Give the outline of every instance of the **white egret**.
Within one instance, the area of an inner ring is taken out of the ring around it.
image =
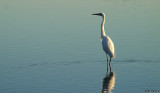
[[[104,29],[105,19],[105,14],[103,13],[98,13],[94,14],[91,15],[97,15],[102,17],[103,18],[101,26],[101,37],[103,49],[105,51],[107,59],[107,68],[108,66],[108,54],[110,58],[109,63],[109,67],[110,65],[111,59],[115,57],[115,52],[114,45],[112,41],[109,36],[107,36]],[[111,66],[110,69],[111,71]],[[108,68],[107,69],[108,71]]]

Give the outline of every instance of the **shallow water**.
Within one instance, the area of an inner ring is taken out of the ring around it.
[[[0,45],[1,43],[0,52],[0,75],[1,73],[0,82],[0,92],[5,93],[92,93],[100,93],[107,88],[109,93],[144,93],[148,91],[160,91],[160,73],[159,75],[160,67],[160,49],[159,51],[160,43],[160,29],[159,27],[160,23],[159,0],[149,1],[151,0],[100,0],[89,0],[85,1],[79,0],[60,1],[56,0],[53,1],[49,0],[41,1],[43,0],[27,0],[29,1],[17,0],[12,1],[8,0],[0,0],[0,10],[1,14],[0,21]],[[98,12],[105,12],[107,17],[105,26],[106,34],[110,36],[115,45],[116,53],[116,58],[112,60],[111,66],[112,72],[107,72],[107,67],[105,53],[103,52],[100,40],[100,26],[102,18],[90,15]]]

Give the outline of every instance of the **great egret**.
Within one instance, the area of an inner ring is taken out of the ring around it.
[[[107,59],[107,68],[108,66],[108,54],[110,58],[109,63],[110,69],[111,71],[111,66],[110,65],[111,59],[115,57],[115,52],[114,45],[112,41],[109,36],[106,36],[106,34],[104,30],[105,18],[105,14],[103,13],[98,13],[94,14],[91,15],[97,15],[102,17],[103,18],[101,26],[101,37],[103,49],[105,51]]]

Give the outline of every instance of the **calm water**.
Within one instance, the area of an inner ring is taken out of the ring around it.
[[[66,1],[52,0],[0,0],[0,45],[1,43],[0,52],[0,92],[3,93],[100,93],[107,90],[110,93],[144,93],[148,90],[160,91],[160,49],[159,51],[160,43],[160,11],[159,0],[84,0],[70,0]],[[116,58],[112,60],[111,66],[112,68],[112,73],[107,72],[107,67],[105,53],[103,52],[100,40],[100,26],[102,18],[90,15],[98,12],[105,12],[107,17],[105,26],[106,34],[110,36],[115,44],[116,52]]]

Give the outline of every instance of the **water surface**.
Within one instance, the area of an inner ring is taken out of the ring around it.
[[[0,91],[3,93],[73,93],[101,93],[103,88],[105,77],[107,81],[111,75],[114,82],[111,92],[116,93],[143,93],[147,90],[160,90],[160,77],[159,73],[160,59],[160,49],[159,51],[160,43],[160,29],[159,27],[160,23],[159,0],[118,0],[86,0],[88,1],[78,0],[61,1],[55,0],[30,0],[26,1],[22,0],[0,0],[0,44],[1,44],[0,51],[0,75],[1,73],[0,82]],[[102,18],[90,15],[98,12],[106,12],[106,22],[105,26],[106,34],[110,36],[115,45],[116,53],[116,58],[112,60],[111,66],[113,75],[107,74],[107,69],[105,53],[103,52],[100,40],[100,26]]]

